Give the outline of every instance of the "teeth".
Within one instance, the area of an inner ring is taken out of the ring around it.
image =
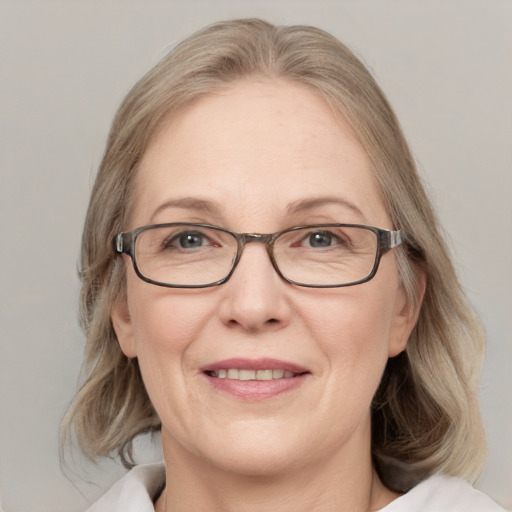
[[[245,380],[243,381],[251,380],[255,380],[256,378],[256,371],[252,370],[239,370],[239,380]]]
[[[219,369],[221,370],[209,372],[211,376],[216,378],[225,379],[225,378],[235,380],[247,381],[251,380],[266,381],[285,378],[293,378],[296,374],[290,371],[281,369],[254,370],[240,369]]]
[[[273,376],[273,371],[271,370],[258,370],[256,373],[256,380],[272,380]]]
[[[228,369],[227,372],[227,378],[230,379],[238,380],[239,378],[239,370],[237,369]]]

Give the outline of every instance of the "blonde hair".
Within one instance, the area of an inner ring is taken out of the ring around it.
[[[160,422],[146,392],[136,360],[128,359],[120,350],[110,318],[111,306],[125,294],[123,265],[113,252],[112,239],[126,227],[133,178],[148,144],[165,119],[194,100],[215,91],[236,80],[255,75],[289,80],[311,88],[348,120],[371,158],[375,175],[394,226],[405,233],[406,243],[396,251],[400,275],[411,304],[416,301],[418,272],[426,274],[427,285],[418,320],[404,352],[389,361],[372,405],[372,454],[381,478],[392,489],[405,490],[435,471],[475,479],[482,465],[485,449],[482,424],[477,403],[477,384],[483,347],[483,332],[460,287],[438,227],[438,223],[417,173],[414,162],[395,115],[373,77],[351,51],[332,36],[316,28],[301,26],[274,26],[258,19],[226,21],[207,27],[181,43],[135,85],[121,105],[114,120],[91,197],[83,235],[81,262],[81,321],[87,340],[84,365],[85,379],[63,422],[62,437],[64,445],[74,437],[84,453],[92,459],[116,453],[127,467],[133,465],[132,440],[139,434],[160,429]]]

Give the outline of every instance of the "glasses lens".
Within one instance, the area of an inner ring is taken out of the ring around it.
[[[337,286],[350,284],[363,280],[372,273],[376,261],[378,242],[377,234],[371,230],[362,227],[326,226],[295,229],[285,232],[274,243],[274,256],[276,263],[284,277],[299,284],[318,286]]]
[[[179,286],[199,286],[214,283],[224,278],[230,271],[237,252],[237,241],[231,234],[219,229],[204,227],[196,225],[181,225],[157,226],[143,230],[137,236],[135,244],[135,261],[140,274],[149,280],[164,284]]]

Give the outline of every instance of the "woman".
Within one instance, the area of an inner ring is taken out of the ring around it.
[[[87,338],[87,377],[64,422],[68,440],[72,427],[83,452],[92,458],[117,453],[127,467],[133,467],[132,440],[141,433],[161,430],[165,464],[137,466],[89,510],[166,511],[198,510],[393,511],[498,511],[500,507],[459,478],[472,479],[479,473],[484,455],[483,432],[475,394],[483,343],[482,332],[460,288],[399,125],[384,96],[365,68],[346,47],[325,32],[309,27],[275,27],[260,20],[238,20],[209,26],[181,44],[135,85],[117,112],[92,194],[83,237],[82,264],[82,319]]]

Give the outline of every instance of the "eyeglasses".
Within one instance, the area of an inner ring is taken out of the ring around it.
[[[215,286],[225,283],[232,275],[240,259],[245,245],[252,242],[265,244],[274,269],[285,281],[299,286],[321,288],[350,286],[366,282],[374,277],[383,254],[402,243],[403,239],[400,231],[385,230],[370,226],[351,224],[322,224],[294,227],[270,234],[236,233],[220,227],[198,223],[167,223],[140,227],[132,231],[118,234],[113,242],[116,254],[126,254],[131,257],[136,274],[144,281],[160,286],[178,288],[199,288]]]

